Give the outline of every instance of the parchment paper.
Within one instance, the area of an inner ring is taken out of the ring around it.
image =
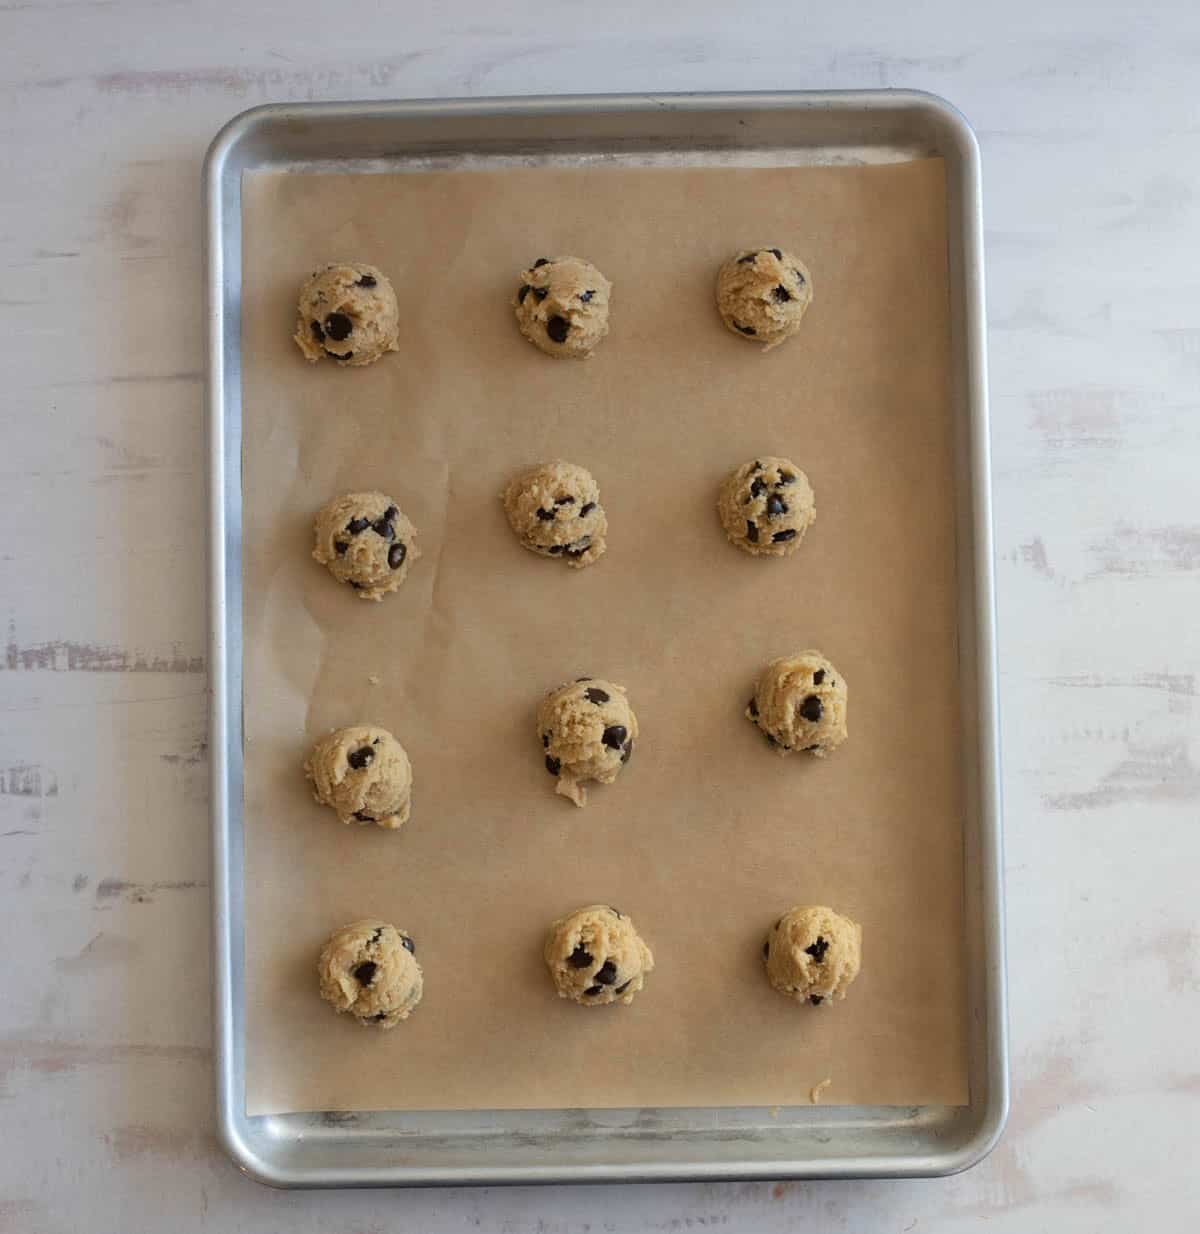
[[[940,160],[868,168],[519,170],[361,175],[251,174],[244,185],[244,541],[247,1103],[250,1114],[317,1109],[799,1104],[828,1076],[828,1104],[966,1101],[955,583],[944,184]],[[542,691],[584,673],[626,684],[643,733],[627,770],[581,811],[554,793],[533,724]],[[305,365],[291,340],[297,285],[316,264],[369,259],[396,282],[404,325],[401,351],[362,371]],[[427,992],[410,1021],[385,1035],[336,1016],[316,995],[315,955],[334,927],[373,914],[415,934]],[[398,833],[344,826],[311,800],[300,767],[309,742],[332,725],[380,722],[405,743],[416,771],[412,821]],[[378,605],[362,602],[309,558],[313,511],[333,493],[363,487],[388,491],[416,523],[424,555],[401,590]],[[658,961],[634,1005],[587,1012],[556,998],[539,954],[546,925],[562,912],[601,900],[631,915]],[[848,680],[850,741],[827,761],[777,757],[741,714],[758,669],[769,658],[812,645],[826,651]],[[594,472],[611,522],[608,554],[580,573],[519,548],[497,496],[517,467],[561,455]],[[611,334],[590,362],[552,361],[520,339],[508,302],[524,265],[568,252],[592,259],[614,283]],[[759,957],[764,930],[781,911],[799,902],[829,903],[864,924],[864,969],[846,1001],[822,1010],[793,1004],[768,988]],[[786,561],[750,559],[724,541],[714,507],[725,470],[757,453],[789,455],[810,475],[819,515],[800,553]],[[767,355],[724,331],[714,308],[715,269],[732,249],[758,244],[793,247],[812,267],[816,298],[799,337]]]

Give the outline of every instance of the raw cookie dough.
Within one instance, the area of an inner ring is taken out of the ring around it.
[[[762,670],[745,714],[765,735],[769,743],[782,754],[800,750],[821,757],[847,740],[847,686],[843,677],[818,650],[806,650],[774,660]]]
[[[314,799],[333,808],[341,822],[375,823],[386,829],[397,829],[410,819],[412,770],[405,748],[386,729],[370,725],[358,725],[333,730],[316,743],[304,763],[305,775],[312,781]]]
[[[797,550],[807,530],[816,519],[815,498],[806,474],[787,458],[762,456],[739,466],[727,476],[719,492],[717,507],[722,524],[731,542],[748,553],[758,556],[788,556]]]
[[[781,248],[742,250],[723,264],[717,279],[717,304],[722,319],[728,329],[749,341],[765,344],[763,351],[772,349],[795,333],[813,298],[811,275],[802,261]]]
[[[586,468],[561,460],[540,464],[514,477],[501,495],[508,521],[522,545],[531,551],[546,556],[560,556],[570,566],[581,569],[602,557],[606,547],[607,518],[599,499],[598,485]]]
[[[347,1011],[361,1023],[389,1029],[408,1017],[420,1001],[423,989],[423,972],[414,957],[414,943],[408,934],[381,920],[365,919],[344,926],[332,935],[321,951],[318,966],[321,996],[339,1012]]]
[[[544,946],[544,957],[560,997],[588,1006],[621,1002],[628,1004],[643,987],[645,974],[654,968],[652,952],[638,934],[629,918],[608,905],[595,905],[579,909],[555,922],[551,927]]]
[[[391,498],[381,492],[370,491],[345,494],[334,498],[316,514],[313,557],[328,568],[335,578],[348,584],[357,591],[360,598],[378,601],[399,587],[407,575],[409,567],[421,554],[415,541],[416,529]]]
[[[392,284],[378,268],[364,263],[335,263],[313,273],[300,290],[295,341],[308,361],[314,362],[328,356],[344,367],[366,366],[390,351],[398,350],[398,306]]]
[[[556,792],[567,797],[582,808],[588,802],[584,782],[612,783],[631,756],[638,733],[638,724],[623,687],[602,679],[584,677],[558,687],[547,694],[539,707],[537,722],[547,770],[557,778]]]
[[[565,256],[553,259],[539,258],[521,277],[521,283],[512,302],[522,334],[539,349],[554,357],[588,358],[607,333],[611,283],[591,264],[577,257]]]
[[[860,925],[825,906],[797,906],[788,911],[769,930],[763,945],[763,954],[768,981],[777,991],[796,1000],[818,1005],[836,998],[841,1000],[860,970],[862,929]]]

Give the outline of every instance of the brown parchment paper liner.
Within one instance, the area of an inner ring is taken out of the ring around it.
[[[944,186],[940,160],[868,168],[516,170],[375,175],[250,174],[244,183],[244,542],[247,1104],[250,1114],[318,1109],[800,1104],[829,1076],[828,1104],[966,1101],[954,543]],[[643,737],[617,784],[594,788],[585,811],[556,796],[532,728],[541,692],[584,673],[627,685]],[[369,260],[392,277],[404,321],[399,352],[362,371],[305,364],[291,339],[297,285],[325,260]],[[388,1034],[365,1030],[319,1001],[314,965],[323,938],[342,923],[377,914],[414,934],[427,990],[411,1020]],[[415,775],[412,821],[399,832],[343,826],[310,799],[300,767],[309,742],[329,727],[362,721],[388,726],[409,750]],[[312,514],[330,495],[346,489],[383,489],[415,520],[424,554],[397,595],[365,604],[310,559]],[[633,1005],[586,1011],[557,999],[540,957],[545,927],[561,913],[599,900],[629,913],[653,949],[657,966]],[[525,552],[508,529],[497,494],[515,468],[561,455],[594,471],[610,520],[608,555],[581,573]],[[827,760],[776,757],[742,715],[756,671],[770,658],[807,646],[824,650],[850,682],[849,742]],[[864,969],[846,1001],[831,1009],[799,1007],[769,989],[759,960],[764,928],[788,906],[824,902],[864,924]],[[614,282],[611,333],[589,362],[551,361],[519,337],[509,302],[523,266],[565,253],[589,258]],[[799,554],[785,561],[751,559],[725,542],[714,507],[725,470],[758,452],[791,456],[813,480],[819,516]],[[723,329],[713,302],[717,267],[733,249],[782,244],[810,264],[817,294],[799,336],[766,356]]]

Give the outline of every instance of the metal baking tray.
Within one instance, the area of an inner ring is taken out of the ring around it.
[[[208,322],[208,438],[210,454],[210,618],[215,1078],[218,1129],[223,1146],[240,1170],[279,1187],[523,1183],[945,1175],[967,1168],[985,1156],[1001,1134],[1009,1104],[1003,945],[1001,825],[979,149],[969,124],[943,99],[913,91],[597,96],[270,105],[249,110],[232,120],[214,139],[205,164]],[[935,154],[946,161],[953,395],[956,412],[958,607],[966,808],[964,813],[965,909],[969,1012],[969,1102],[968,1106],[579,1109],[314,1113],[250,1117],[245,1112],[242,759],[241,180],[243,171],[266,167],[295,170],[609,163],[770,165],[894,162]]]

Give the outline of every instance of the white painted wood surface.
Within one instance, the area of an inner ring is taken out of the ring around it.
[[[451,0],[432,5],[346,0],[189,4],[182,0],[4,0],[0,5],[0,391],[3,534],[0,553],[0,920],[6,945],[0,1039],[0,1231],[422,1231],[856,1230],[1194,1230],[1200,1217],[1200,932],[1200,753],[1196,741],[1200,660],[1200,92],[1200,10],[1189,0],[1138,7],[1113,0],[988,4],[627,3],[581,6]],[[275,1194],[238,1176],[212,1143],[208,998],[200,159],[214,131],[238,109],[269,100],[590,91],[866,86],[924,87],[957,102],[978,129],[984,152],[1005,754],[1015,1114],[1004,1142],[984,1165],[951,1181],[297,1194]]]

